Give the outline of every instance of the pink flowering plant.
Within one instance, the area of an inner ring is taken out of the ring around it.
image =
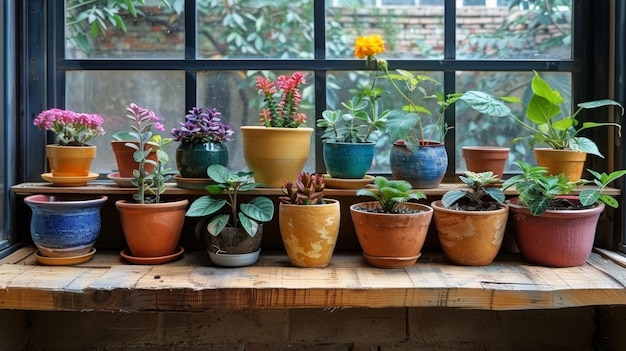
[[[132,182],[138,189],[137,193],[133,195],[134,200],[141,204],[148,203],[159,203],[161,194],[165,191],[167,181],[170,177],[167,173],[171,170],[164,167],[169,160],[169,156],[164,150],[169,143],[174,139],[170,138],[163,138],[157,134],[153,134],[151,130],[152,127],[159,131],[164,131],[165,129],[158,116],[151,110],[140,107],[132,102],[126,109],[126,117],[131,120],[131,130],[128,134],[136,143],[129,142],[124,145],[135,150],[133,157],[138,164],[138,169],[133,170],[133,178]],[[153,150],[156,150],[156,161],[147,158]],[[153,172],[146,172],[146,163],[154,166]]]
[[[259,120],[267,127],[296,128],[302,124],[306,123],[306,115],[298,110],[300,106],[302,98],[300,87],[301,84],[306,84],[306,80],[301,72],[294,72],[291,76],[281,75],[273,82],[267,78],[259,75],[256,80],[256,89],[264,98],[267,107],[261,111]]]
[[[106,134],[102,126],[104,121],[100,115],[95,114],[79,113],[69,110],[55,108],[40,112],[35,119],[33,124],[43,130],[49,130],[56,134],[56,143],[63,146],[85,146],[87,142],[98,136]]]
[[[179,128],[173,128],[171,131],[175,141],[179,141],[189,143],[202,143],[213,142],[220,143],[233,140],[232,136],[234,132],[231,126],[222,122],[222,114],[215,108],[211,109],[207,108],[205,109],[193,107],[185,117],[185,122],[179,122]]]

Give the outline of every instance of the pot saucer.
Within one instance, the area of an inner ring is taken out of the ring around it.
[[[374,267],[385,268],[404,268],[409,267],[415,264],[417,260],[421,255],[421,253],[416,256],[404,257],[396,257],[374,256],[370,256],[363,252],[363,255],[368,263]]]
[[[180,188],[189,189],[204,189],[208,185],[213,184],[217,184],[210,178],[185,178],[180,175],[181,174],[177,174],[173,176],[173,177],[176,182],[176,186]]]
[[[129,247],[121,251],[120,254],[122,257],[131,263],[138,264],[153,265],[171,262],[179,258],[185,251],[183,247],[179,246],[174,254],[164,256],[156,257],[138,257],[132,256]]]
[[[135,187],[132,183],[133,177],[120,177],[120,176],[119,172],[115,172],[107,175],[107,178],[111,180],[116,183],[119,187]]]
[[[89,252],[85,254],[77,256],[59,257],[49,257],[40,255],[39,249],[35,254],[38,263],[45,265],[57,266],[72,265],[83,263],[91,260],[97,250],[95,248],[91,248]]]
[[[99,174],[90,172],[87,176],[65,177],[53,176],[52,173],[44,173],[40,176],[45,180],[52,183],[52,185],[57,186],[81,186],[85,185],[89,182],[98,178]]]
[[[327,188],[348,189],[358,189],[366,187],[369,184],[376,178],[370,175],[366,175],[362,178],[356,179],[333,178],[328,174],[324,174],[324,181]]]

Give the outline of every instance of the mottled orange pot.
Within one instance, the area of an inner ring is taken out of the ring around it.
[[[136,150],[125,145],[127,143],[132,143],[138,145],[138,142],[113,140],[111,144],[113,152],[114,152],[119,173],[121,178],[129,178],[133,177],[133,170],[138,169],[138,162],[134,161],[133,155]],[[146,172],[150,173],[154,170],[154,166],[146,163],[144,169],[145,167]],[[155,149],[148,156],[149,160],[157,161]],[[146,149],[151,146],[146,145]]]
[[[254,179],[265,186],[280,188],[287,179],[294,182],[306,164],[310,150],[311,136],[313,129],[309,127],[289,128],[274,128],[262,126],[244,126],[240,127],[242,134],[244,159],[250,171],[254,172]]]
[[[51,170],[52,175],[55,177],[81,177],[88,176],[90,171],[93,159],[96,157],[96,146],[71,146],[47,145],[46,150],[47,156]]]
[[[538,165],[544,167],[548,167],[548,174],[557,175],[563,173],[569,177],[571,182],[580,180],[584,169],[585,162],[587,157],[587,153],[573,150],[559,150],[547,148],[535,148],[533,152]]]
[[[467,166],[467,170],[477,173],[486,172],[490,171],[501,178],[504,172],[510,149],[505,147],[489,146],[466,146],[462,148],[462,154]]]
[[[353,204],[350,208],[351,215],[358,239],[366,259],[370,265],[381,268],[399,268],[411,266],[415,264],[420,255],[432,217],[433,211],[429,206],[415,203],[404,203],[405,208],[422,210],[421,212],[392,214],[367,212],[358,208],[363,207],[380,208],[379,202],[369,202]]]
[[[325,267],[329,264],[338,238],[340,222],[340,206],[339,201],[332,199],[326,199],[326,204],[309,205],[279,204],[279,225],[282,239],[290,261],[294,265],[300,267]]]
[[[120,220],[124,236],[131,252],[134,257],[160,257],[173,254],[177,248],[185,217],[185,211],[188,203],[187,199],[178,201],[147,204],[132,203],[125,200],[119,200],[115,203],[120,215]]]
[[[460,265],[481,266],[490,264],[496,256],[501,246],[508,218],[509,207],[505,204],[501,204],[499,210],[489,211],[464,211],[447,209],[442,204],[440,200],[431,203],[434,213],[434,219],[441,246],[447,258],[454,263]]]

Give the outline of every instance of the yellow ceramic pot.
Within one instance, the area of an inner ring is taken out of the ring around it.
[[[89,175],[93,159],[96,157],[96,146],[71,146],[47,145],[46,150],[51,172],[54,177],[85,177]]]

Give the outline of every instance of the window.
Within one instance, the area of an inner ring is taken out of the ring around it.
[[[2,143],[0,146],[0,165],[2,165],[2,173],[0,173],[0,198],[2,199],[0,202],[0,251],[6,245],[8,234],[7,229],[8,207],[8,190],[6,172],[9,168],[6,162],[6,143]],[[7,70],[5,65],[6,39],[5,3],[0,6],[0,18],[2,18],[2,25],[0,25],[0,66],[2,70],[2,77],[6,77]],[[0,85],[0,105],[2,108],[2,112],[0,115],[0,134],[3,135],[3,140],[6,140],[6,127],[7,113],[5,93],[5,86],[4,83]]]

